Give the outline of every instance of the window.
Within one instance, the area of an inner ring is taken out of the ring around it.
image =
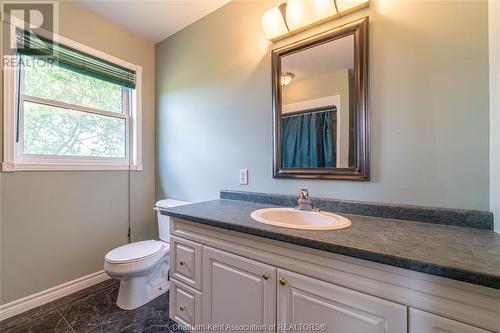
[[[58,36],[59,44],[17,29],[16,40],[18,45],[16,69],[4,71],[6,85],[4,96],[9,100],[4,103],[4,129],[7,140],[4,140],[4,171],[28,170],[121,170],[126,169],[141,170],[140,143],[140,67],[126,63],[113,57]],[[43,43],[44,51],[25,51],[22,46],[26,43]],[[47,49],[51,52],[53,58],[46,56]],[[52,63],[46,59],[55,59]],[[46,61],[39,61],[43,56]]]

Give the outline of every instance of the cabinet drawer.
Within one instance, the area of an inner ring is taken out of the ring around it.
[[[409,313],[409,333],[439,333],[443,332],[458,333],[493,333],[491,332],[446,318],[423,311],[410,308]]]
[[[200,325],[201,321],[201,316],[202,294],[198,291],[171,278],[169,302],[169,310],[170,318],[182,325],[191,326]]]
[[[202,288],[202,245],[194,242],[173,236],[169,237],[171,242],[170,253],[171,276],[180,281],[199,290]]]

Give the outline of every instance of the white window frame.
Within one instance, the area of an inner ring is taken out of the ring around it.
[[[132,170],[139,171],[143,169],[142,160],[142,67],[128,62],[57,34],[51,33],[46,36],[56,42],[136,72],[136,85],[135,90],[123,88],[124,104],[124,113],[110,112],[92,108],[26,95],[21,91],[21,105],[23,100],[84,112],[125,119],[126,125],[126,140],[125,158],[67,156],[58,156],[23,154],[22,139],[16,142],[16,126],[17,68],[4,70],[3,117],[4,137],[2,171],[7,172],[17,171],[72,170]],[[22,28],[24,23],[17,20],[13,24]],[[11,33],[15,33],[15,29],[11,29]],[[21,106],[19,113],[23,111]]]

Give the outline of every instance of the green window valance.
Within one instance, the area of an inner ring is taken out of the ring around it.
[[[108,82],[134,89],[136,84],[136,75],[135,71],[119,66],[85,53],[76,50],[61,44],[56,43],[48,39],[20,29],[16,30],[17,53],[24,55],[35,56],[46,56],[51,57],[55,60],[54,64],[67,69]]]

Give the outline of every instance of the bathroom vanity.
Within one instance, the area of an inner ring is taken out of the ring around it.
[[[340,216],[310,212],[307,216],[290,208],[298,205],[296,197],[229,191],[221,191],[221,199],[169,209],[162,213],[171,216],[170,279],[170,318],[190,329],[213,331],[268,331],[272,332],[317,331],[340,333],[471,333],[500,332],[500,236],[492,231],[493,215],[489,212],[378,204],[317,199],[313,200],[317,208]],[[272,50],[273,174],[275,178],[337,179],[367,182],[370,178],[370,115],[368,101],[368,37],[369,19],[367,17]],[[314,209],[305,191],[300,190],[299,208]]]
[[[162,213],[171,216],[170,297],[170,317],[178,323],[198,329],[204,325],[212,325],[209,329],[216,332],[218,324],[246,331],[294,331],[420,333],[442,332],[465,333],[500,332],[500,236],[491,231],[453,226],[357,215],[341,214],[351,219],[352,225],[348,229],[328,231],[310,231],[276,227],[256,222],[249,217],[252,211],[272,206],[267,204],[230,200],[216,200],[169,209]]]

